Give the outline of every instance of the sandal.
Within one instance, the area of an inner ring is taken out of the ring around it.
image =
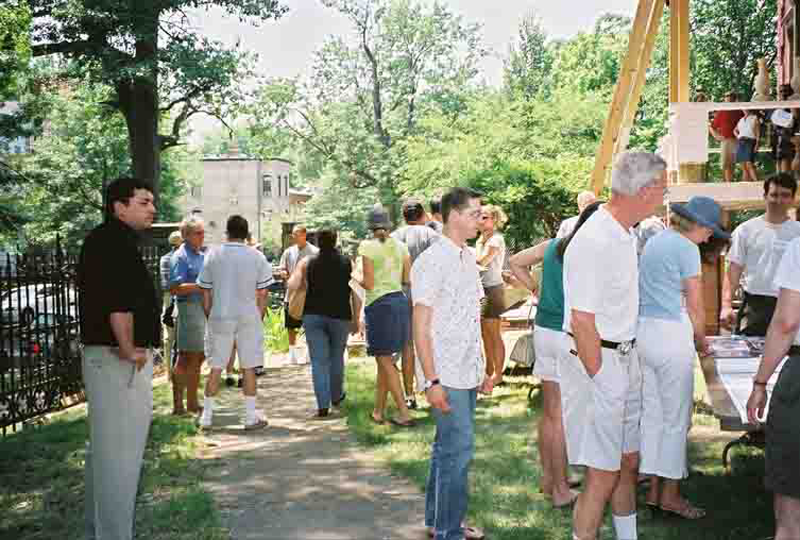
[[[374,414],[370,413],[369,416],[370,421],[375,424],[380,425],[385,425],[386,423],[385,419],[381,418],[379,419],[374,416]]]
[[[572,497],[568,502],[562,504],[558,504],[560,505],[553,504],[553,508],[560,509],[571,509],[575,505],[577,500],[580,493],[571,489]]]
[[[407,420],[409,421],[403,422],[395,418],[391,418],[393,419],[390,419],[390,423],[398,427],[408,428],[415,427],[417,423],[412,419]]]
[[[678,517],[689,520],[694,520],[703,518],[706,514],[705,510],[692,505],[686,500],[684,504],[681,508],[673,508],[660,505],[658,507],[662,513],[668,516]]]

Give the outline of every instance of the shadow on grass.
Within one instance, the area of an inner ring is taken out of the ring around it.
[[[538,490],[541,473],[535,428],[541,412],[541,394],[535,389],[532,400],[528,400],[529,385],[512,384],[496,390],[492,396],[479,398],[476,414],[475,457],[470,470],[470,522],[484,528],[493,540],[571,539],[571,514],[569,510],[555,510]],[[721,456],[726,436],[708,438],[690,437],[688,452],[693,474],[682,483],[682,490],[689,500],[708,511],[708,517],[697,521],[652,517],[642,509],[639,518],[640,537],[652,540],[705,540],[762,539],[774,535],[771,496],[763,488],[763,457],[760,452],[748,449],[736,449],[732,454],[732,473],[727,473],[722,469]],[[348,425],[359,442],[375,451],[394,473],[407,478],[424,491],[435,427],[423,398],[420,410],[414,413],[419,426],[412,430],[400,430],[387,426],[380,426],[368,421],[374,402],[375,365],[371,363],[354,363],[347,367]],[[608,513],[599,537],[601,540],[615,538]],[[697,417],[695,423],[712,432],[713,419]],[[644,488],[640,489],[640,505],[643,509]]]
[[[84,460],[88,429],[84,407],[79,407],[55,416],[50,422],[0,439],[0,509],[0,538],[27,540],[62,538],[75,539],[84,537]],[[191,418],[170,417],[171,393],[169,386],[162,384],[154,388],[154,414],[147,446],[136,511],[136,537],[144,539],[187,539],[220,540],[229,536],[220,526],[219,516],[210,495],[203,491],[200,483],[204,470],[204,463],[198,459],[199,447],[195,439],[196,431]]]

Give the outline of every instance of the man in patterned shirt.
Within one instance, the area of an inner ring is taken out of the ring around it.
[[[483,295],[475,257],[465,242],[477,235],[478,219],[481,214],[480,194],[466,188],[454,188],[442,198],[444,233],[441,239],[422,253],[414,264],[411,275],[413,305],[413,333],[417,351],[417,383],[431,405],[436,425],[436,437],[433,445],[430,471],[426,491],[425,525],[435,540],[455,540],[482,538],[482,532],[462,524],[467,510],[468,488],[468,470],[474,449],[474,417],[477,392],[492,393],[492,379],[486,376],[480,341],[480,299]]]

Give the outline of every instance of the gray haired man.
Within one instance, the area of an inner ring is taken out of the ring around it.
[[[576,234],[566,251],[563,272],[565,311],[564,329],[574,337],[573,354],[563,361],[561,390],[569,464],[586,466],[585,489],[577,501],[574,513],[573,539],[595,540],[607,503],[610,499],[617,540],[636,540],[636,486],[639,456],[639,421],[641,413],[641,376],[635,344],[639,300],[637,242],[632,226],[655,212],[662,203],[666,192],[666,163],[654,154],[643,152],[626,152],[619,157],[612,171],[612,193],[609,202],[601,206]]]

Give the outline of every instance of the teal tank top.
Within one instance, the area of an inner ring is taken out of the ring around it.
[[[563,263],[558,259],[556,249],[561,239],[553,239],[547,246],[544,253],[540,289],[539,301],[535,318],[535,325],[557,331],[563,331],[564,305],[563,278]]]

